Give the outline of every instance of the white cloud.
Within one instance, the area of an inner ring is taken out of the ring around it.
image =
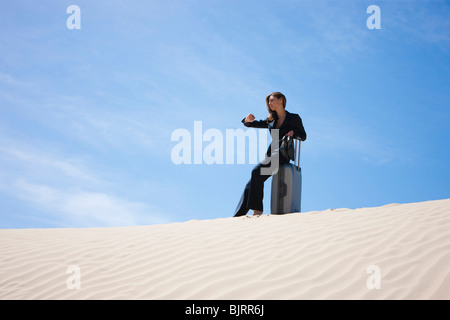
[[[87,92],[85,96],[58,92],[54,92],[50,85],[43,83],[37,83],[24,80],[11,75],[0,72],[0,81],[4,86],[0,90],[2,107],[15,117],[19,125],[26,124],[24,132],[30,132],[29,123],[36,125],[47,131],[58,131],[53,140],[63,139],[68,137],[87,145],[102,149],[108,148],[122,151],[127,150],[131,147],[139,147],[145,150],[156,146],[168,136],[164,131],[165,127],[162,123],[166,106],[155,105],[148,99],[148,105],[137,105],[132,101],[120,101],[124,105],[117,106],[118,95],[113,92]],[[0,125],[9,126],[8,117],[0,120]],[[126,82],[130,79],[123,75],[121,81]],[[153,154],[158,155],[157,148]],[[160,110],[156,114],[155,110]]]
[[[39,151],[22,143],[8,141],[4,137],[0,141],[0,192],[21,201],[42,214],[41,220],[53,221],[53,226],[80,227],[97,227],[120,226],[165,223],[169,222],[171,217],[150,203],[137,200],[131,200],[126,197],[117,195],[125,186],[106,180],[98,173],[94,173],[82,159],[71,159],[54,153]],[[160,184],[152,182],[146,182],[147,191],[163,189]],[[34,215],[34,212],[30,212],[30,216]]]
[[[20,149],[16,147],[8,147],[0,146],[0,151],[3,155],[3,159],[9,158],[16,165],[20,166],[22,173],[25,169],[28,173],[32,173],[35,178],[39,176],[47,179],[55,174],[59,177],[71,180],[75,179],[79,181],[83,181],[91,184],[96,183],[96,179],[93,174],[88,172],[87,168],[82,168],[79,160],[71,159],[73,160],[64,160],[56,158],[49,154],[39,153],[30,150],[26,151]]]
[[[143,203],[130,201],[102,192],[96,192],[68,190],[59,190],[46,185],[33,183],[24,179],[18,179],[12,186],[19,198],[35,205],[41,210],[48,212],[58,223],[62,223],[69,227],[103,227],[124,226],[161,223],[167,223],[168,219],[163,217],[160,213],[155,213],[155,208]]]

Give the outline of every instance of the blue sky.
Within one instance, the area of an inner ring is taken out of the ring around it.
[[[266,118],[265,95],[280,90],[287,96],[287,109],[302,116],[308,139],[302,146],[302,165],[303,177],[302,212],[319,211],[334,208],[355,208],[449,198],[450,80],[450,3],[446,1],[252,1],[246,0],[120,1],[18,1],[0,2],[0,228],[96,227],[142,225],[230,217],[234,211],[254,164],[173,164],[171,150],[176,144],[170,137],[176,129],[184,128],[193,133],[194,121],[202,121],[203,130],[245,129],[239,121],[250,112],[260,119]],[[366,8],[373,3],[381,9],[381,30],[368,30]],[[66,25],[68,5],[79,5],[81,12],[81,29],[69,30]],[[270,182],[265,185],[264,212],[270,212]]]

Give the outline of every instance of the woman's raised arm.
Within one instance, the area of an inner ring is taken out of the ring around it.
[[[261,120],[255,121],[255,116],[251,113],[250,113],[241,121],[246,127],[263,128],[268,128],[268,124],[267,124],[266,120]]]

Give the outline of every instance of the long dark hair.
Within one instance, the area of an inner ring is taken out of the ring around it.
[[[286,108],[287,99],[286,99],[285,95],[280,92],[273,92],[266,97],[266,104],[269,114],[269,115],[266,120],[267,123],[269,123],[273,121],[278,119],[278,116],[275,110],[270,109],[269,104],[269,100],[271,96],[273,96],[280,100],[280,97],[283,101],[283,108]]]

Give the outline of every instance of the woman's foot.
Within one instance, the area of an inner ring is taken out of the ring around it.
[[[254,210],[253,216],[258,216],[262,215],[263,212],[258,210]]]

